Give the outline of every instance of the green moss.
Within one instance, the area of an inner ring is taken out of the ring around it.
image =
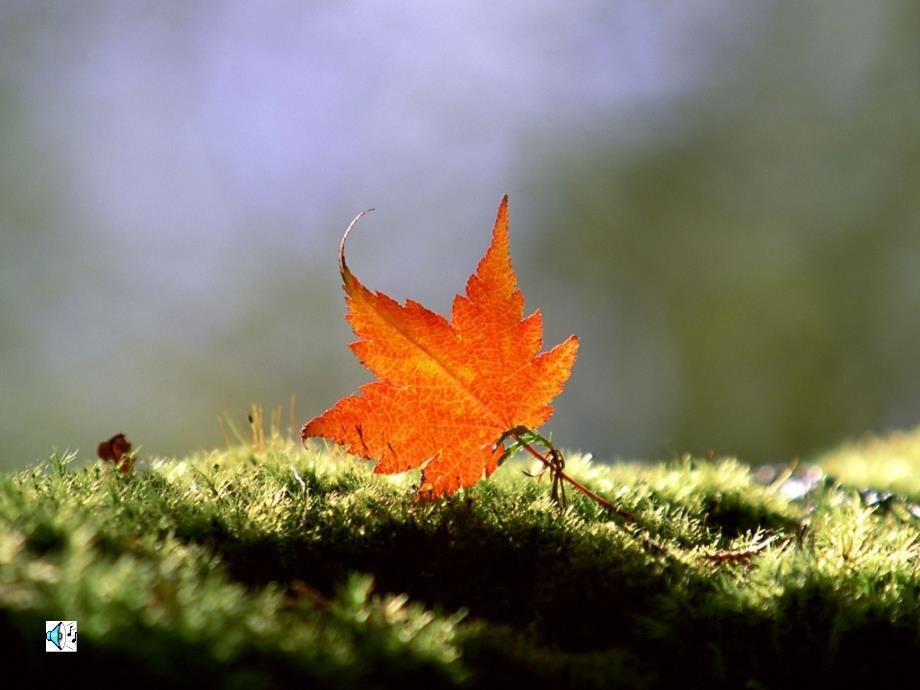
[[[383,477],[332,447],[293,445],[276,436],[252,446],[151,462],[128,479],[99,464],[71,470],[68,457],[56,456],[40,468],[0,477],[0,641],[27,672],[49,669],[41,638],[44,619],[78,619],[80,650],[70,666],[135,685],[274,687],[290,683],[315,687],[502,687],[514,682],[534,687],[670,687],[688,682],[715,687],[763,687],[874,680],[879,670],[905,664],[920,650],[920,552],[917,523],[866,507],[855,492],[828,484],[805,501],[792,502],[776,487],[756,484],[746,466],[730,459],[604,466],[573,455],[566,467],[577,478],[638,516],[630,525],[570,491],[571,508],[561,515],[548,499],[548,485],[523,476],[516,461],[466,492],[432,503],[413,499],[414,476]],[[920,470],[920,453],[901,452],[910,437],[899,436],[864,449],[845,449],[824,459],[842,480],[862,482],[852,458],[861,453],[883,467],[889,452]],[[721,550],[744,549],[770,536],[770,546],[740,561],[706,558]],[[915,491],[901,472],[889,485]],[[873,484],[885,488],[885,471],[873,469]]]
[[[827,472],[846,483],[900,492],[920,501],[920,426],[912,431],[894,433],[886,437],[867,436],[857,441],[845,444],[818,459]]]

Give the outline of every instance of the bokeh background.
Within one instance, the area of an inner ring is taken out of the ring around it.
[[[298,424],[369,379],[351,354],[335,254],[342,229],[359,209],[376,206],[349,245],[349,263],[367,285],[445,312],[485,249],[499,196],[511,194],[512,252],[529,308],[543,309],[548,345],[574,332],[583,339],[580,357],[548,429],[562,446],[592,451],[597,458],[658,458],[711,449],[757,463],[804,456],[861,433],[915,425],[920,417],[920,4],[853,0],[734,2],[729,0],[522,2],[95,2],[0,0],[0,466],[25,467],[58,446],[92,457],[97,442],[121,430],[150,454],[179,453],[224,444],[218,415],[244,424],[250,402],[272,407],[296,395]]]

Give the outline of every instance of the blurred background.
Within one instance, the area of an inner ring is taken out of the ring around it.
[[[583,343],[574,373],[547,428],[561,446],[592,451],[597,458],[660,458],[710,449],[752,462],[789,460],[864,433],[915,425],[920,418],[920,5],[910,0],[869,3],[859,0],[733,2],[729,0],[464,3],[202,2],[92,2],[0,0],[0,467],[26,467],[59,446],[92,458],[98,442],[121,430],[147,454],[171,454],[224,445],[219,415],[244,425],[250,402],[272,407],[296,395],[298,426],[371,378],[353,357],[335,257],[341,232],[358,210],[376,206],[349,244],[349,264],[366,285],[446,313],[485,250],[500,194],[510,192],[512,254],[528,307],[544,311],[548,346],[575,332]]]

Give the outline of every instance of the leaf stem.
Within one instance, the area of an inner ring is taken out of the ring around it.
[[[609,510],[629,521],[635,521],[635,515],[631,512],[616,506],[604,498],[565,473],[565,471],[537,450],[527,441],[523,438],[518,430],[514,430],[510,435],[519,445],[544,464],[545,468],[556,474],[561,479],[571,484],[574,488]]]
[[[535,431],[523,426],[519,426],[505,431],[496,443],[496,448],[503,445],[504,441],[510,438],[514,441],[499,461],[499,465],[518,448],[523,448],[544,464],[544,471],[548,470],[554,482],[552,496],[558,507],[563,510],[565,506],[565,497],[563,492],[557,490],[557,483],[561,480],[570,483],[574,488],[617,515],[634,524],[639,524],[635,514],[615,505],[565,473],[562,453],[553,446],[552,442]],[[759,531],[753,536],[751,545],[747,549],[735,550],[722,550],[702,556],[707,561],[715,564],[736,563],[745,564],[775,541],[775,536],[762,538]],[[648,536],[632,534],[648,548],[672,559],[680,560],[662,543]],[[548,450],[544,455],[534,447],[534,442],[538,442]],[[538,477],[542,475],[542,471],[536,475],[530,475]]]

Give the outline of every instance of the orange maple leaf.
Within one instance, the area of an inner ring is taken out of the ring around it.
[[[383,293],[368,290],[349,270],[344,259],[345,232],[340,247],[340,265],[348,309],[347,317],[359,340],[349,345],[361,362],[381,379],[360,387],[359,394],[345,398],[302,427],[301,438],[322,437],[347,446],[349,453],[378,461],[376,473],[396,473],[423,467],[420,495],[430,497],[452,493],[492,474],[504,449],[495,446],[504,431],[521,426],[536,428],[549,419],[554,409],[547,403],[563,390],[576,356],[579,341],[574,335],[547,352],[539,353],[542,346],[542,316],[538,310],[523,319],[524,296],[517,288],[509,251],[507,195],[500,202],[489,249],[466,284],[466,296],[457,295],[453,301],[451,322],[410,299],[403,306]]]

